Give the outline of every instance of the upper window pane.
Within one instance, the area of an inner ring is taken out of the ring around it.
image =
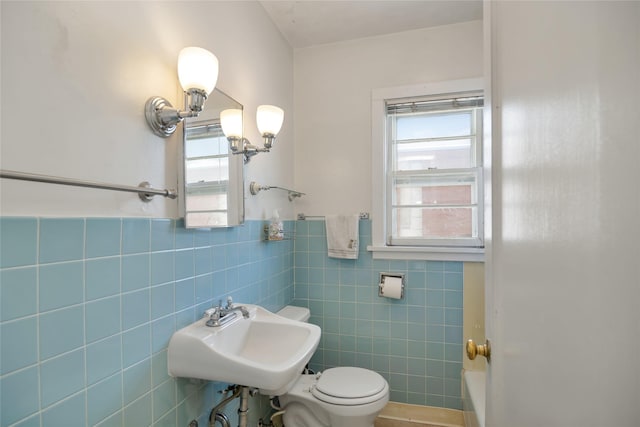
[[[472,111],[454,111],[443,113],[422,113],[402,115],[398,116],[396,120],[396,140],[402,140],[421,139],[451,137],[464,136],[468,136],[472,134]]]

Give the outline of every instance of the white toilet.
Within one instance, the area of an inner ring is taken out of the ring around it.
[[[387,403],[389,399],[389,387],[387,382],[380,374],[366,369],[354,367],[336,367],[317,374],[302,374],[298,380],[288,392],[278,397],[284,412],[283,419],[285,427],[373,427],[375,419]],[[308,308],[288,306],[276,313],[285,317],[300,321],[307,321],[310,314]]]

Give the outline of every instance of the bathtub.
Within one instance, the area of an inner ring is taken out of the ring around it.
[[[463,398],[463,404],[464,418],[466,427],[485,427],[485,381],[486,377],[484,371],[474,371],[466,370],[463,374],[462,394]]]

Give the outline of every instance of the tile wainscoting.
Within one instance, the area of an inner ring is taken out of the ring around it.
[[[223,396],[218,393],[227,385],[170,378],[167,373],[166,352],[169,339],[174,331],[194,321],[207,307],[231,294],[235,301],[260,304],[275,311],[293,300],[293,241],[266,244],[262,240],[262,221],[249,221],[242,227],[212,230],[186,230],[181,221],[164,219],[112,218],[52,218],[2,217],[0,221],[0,324],[1,342],[0,377],[2,401],[0,426],[33,426],[185,426],[194,418],[207,425],[208,412]],[[252,399],[261,408],[252,413],[257,417],[269,406]],[[231,404],[226,411],[233,417],[235,410]],[[294,225],[289,221],[285,225],[289,230]]]
[[[463,264],[458,262],[374,261],[365,248],[371,238],[371,221],[361,219],[359,260],[339,260],[327,257],[324,221],[285,221],[285,230],[295,233],[295,240],[263,242],[263,221],[250,221],[238,228],[210,230],[186,230],[181,220],[130,218],[61,218],[1,217],[0,222],[0,385],[2,396],[0,426],[185,426],[193,418],[206,426],[209,409],[221,399],[225,385],[170,378],[166,370],[166,348],[172,332],[194,321],[207,308],[230,295],[238,302],[258,303],[273,311],[291,303],[311,308],[311,321],[323,328],[322,340],[311,364],[316,371],[339,365],[355,365],[379,371],[391,384],[391,401],[461,410],[460,373],[462,366],[462,312]],[[407,285],[405,300],[389,300],[377,296],[378,275],[381,271],[406,273]],[[252,419],[270,411],[263,399],[254,399]],[[231,404],[225,412],[234,417],[235,409]]]
[[[366,248],[371,242],[371,220],[360,220],[360,252],[357,260],[328,258],[325,225],[323,220],[308,220],[295,223],[295,304],[310,307],[311,322],[320,326],[323,331],[320,345],[310,365],[317,370],[346,365],[357,366],[377,371],[387,379],[391,388],[391,400],[397,402],[461,410],[460,380],[462,367],[463,285],[463,262],[399,261],[374,260]],[[405,298],[400,301],[378,297],[379,272],[404,273],[406,278]]]

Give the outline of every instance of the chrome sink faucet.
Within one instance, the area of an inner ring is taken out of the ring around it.
[[[218,327],[227,323],[231,320],[237,317],[237,312],[241,313],[245,319],[249,318],[249,313],[245,306],[233,306],[232,298],[229,296],[224,307],[222,305],[222,300],[219,300],[218,306],[205,311],[204,316],[209,318],[205,325],[212,327]]]

